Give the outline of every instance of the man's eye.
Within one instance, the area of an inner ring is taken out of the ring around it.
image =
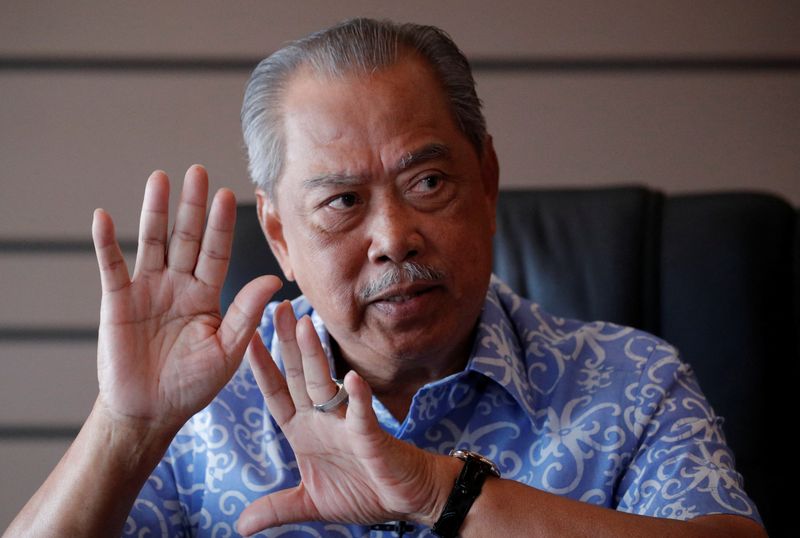
[[[437,189],[440,185],[442,181],[442,177],[439,175],[433,174],[424,177],[414,185],[413,190],[424,192],[429,192]]]
[[[351,208],[358,204],[359,200],[358,196],[354,193],[345,193],[329,200],[326,205],[334,209],[346,209]]]

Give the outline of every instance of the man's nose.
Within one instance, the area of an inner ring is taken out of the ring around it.
[[[390,261],[396,263],[400,263],[420,255],[424,247],[424,238],[419,228],[420,222],[413,207],[406,204],[401,200],[383,200],[371,207],[372,213],[368,222],[370,241],[368,256],[371,262],[378,263]]]

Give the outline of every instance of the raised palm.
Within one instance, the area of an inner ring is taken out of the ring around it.
[[[208,403],[230,378],[239,363],[265,303],[281,284],[276,277],[262,277],[248,284],[236,298],[224,319],[220,316],[219,295],[228,265],[235,217],[235,200],[231,191],[221,190],[215,196],[204,232],[208,180],[204,168],[195,165],[187,172],[171,238],[167,239],[169,183],[165,174],[156,171],[148,180],[142,210],[136,265],[131,279],[118,245],[110,216],[100,209],[95,212],[93,237],[100,267],[103,293],[98,348],[99,402],[105,410],[120,418],[149,421],[174,429]]]

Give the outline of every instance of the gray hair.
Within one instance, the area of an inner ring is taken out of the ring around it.
[[[395,64],[403,54],[416,52],[433,67],[449,100],[456,124],[481,157],[486,133],[486,125],[468,61],[449,36],[439,28],[414,24],[397,24],[392,22],[360,18],[346,21],[288,44],[260,62],[251,75],[246,88],[241,113],[242,129],[249,160],[249,170],[252,182],[272,196],[276,181],[282,174],[285,155],[285,142],[283,138],[282,99],[291,77],[300,67],[308,67],[319,74],[337,78],[349,74],[366,74]]]

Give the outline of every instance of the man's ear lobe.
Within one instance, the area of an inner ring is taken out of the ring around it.
[[[275,203],[272,199],[266,192],[259,188],[255,190],[256,198],[258,219],[262,230],[273,254],[278,262],[287,280],[294,281],[294,277],[287,244],[284,234],[282,222]]]

